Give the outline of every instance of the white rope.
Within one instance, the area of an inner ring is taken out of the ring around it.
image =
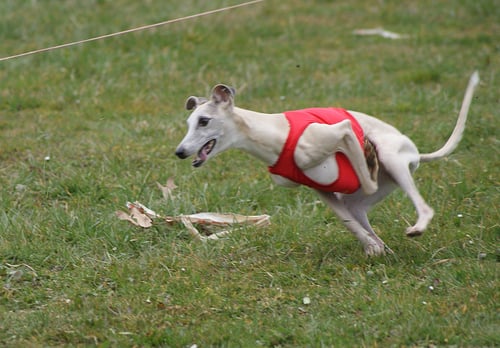
[[[192,19],[213,14],[254,4],[264,1],[265,0],[254,0],[243,3],[225,7],[196,14],[179,18],[169,20],[153,24],[143,26],[122,31],[77,41],[40,49],[35,50],[0,58],[0,62],[12,59],[40,53],[68,47],[89,42],[105,39],[138,31],[145,30],[174,23]]]

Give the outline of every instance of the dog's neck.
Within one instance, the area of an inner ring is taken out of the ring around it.
[[[238,129],[238,138],[233,143],[235,148],[241,149],[256,157],[264,162],[269,166],[274,164],[277,160],[281,152],[288,135],[289,124],[283,114],[271,114],[261,113],[236,107],[234,109],[234,117],[236,126]]]

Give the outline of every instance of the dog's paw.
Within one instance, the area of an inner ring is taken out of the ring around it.
[[[423,233],[423,231],[417,227],[415,226],[413,226],[406,229],[406,235],[409,237],[417,237],[422,235]]]
[[[416,237],[422,235],[425,230],[432,219],[434,215],[434,211],[431,207],[425,204],[420,207],[419,212],[419,217],[416,224],[406,229],[406,235],[409,237]]]
[[[369,244],[364,247],[365,254],[370,257],[376,256],[380,256],[385,255],[386,251],[385,245],[373,244]],[[388,249],[389,252],[392,253],[392,250]]]

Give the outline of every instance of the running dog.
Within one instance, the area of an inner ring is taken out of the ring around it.
[[[422,198],[411,176],[421,162],[428,162],[448,156],[457,146],[462,137],[473,93],[479,82],[478,72],[474,72],[469,81],[455,127],[450,137],[442,148],[432,153],[420,154],[416,146],[409,138],[387,123],[363,113],[336,108],[315,108],[272,114],[266,114],[236,107],[234,103],[235,90],[231,87],[221,84],[215,86],[209,99],[192,96],[186,100],[186,109],[192,111],[187,121],[189,130],[174,152],[181,160],[195,154],[192,166],[199,167],[217,154],[230,148],[237,148],[247,152],[261,160],[267,165],[273,179],[277,184],[289,187],[306,185],[316,190],[321,198],[336,214],[361,243],[367,256],[393,253],[376,234],[370,225],[367,215],[372,206],[380,201],[398,186],[408,195],[416,209],[417,222],[406,230],[406,235],[412,237],[421,235],[433,217],[434,211]]]

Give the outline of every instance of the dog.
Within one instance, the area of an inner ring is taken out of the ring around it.
[[[406,229],[406,236],[413,237],[421,235],[433,217],[434,211],[425,201],[416,187],[412,175],[421,162],[435,161],[449,155],[456,148],[462,137],[472,97],[479,82],[477,70],[471,75],[454,130],[444,146],[432,153],[420,154],[415,144],[394,127],[376,118],[360,112],[331,108],[315,108],[270,114],[248,110],[234,106],[235,89],[220,83],[213,88],[209,99],[190,95],[185,104],[186,109],[192,112],[187,120],[188,129],[187,133],[176,149],[175,154],[182,159],[195,155],[192,165],[199,168],[208,160],[227,149],[236,148],[247,152],[264,162],[276,184],[288,187],[306,185],[316,190],[320,197],[335,213],[360,242],[368,256],[381,255],[392,252],[373,230],[366,215],[372,207],[399,186],[408,196],[416,209],[417,222]]]

